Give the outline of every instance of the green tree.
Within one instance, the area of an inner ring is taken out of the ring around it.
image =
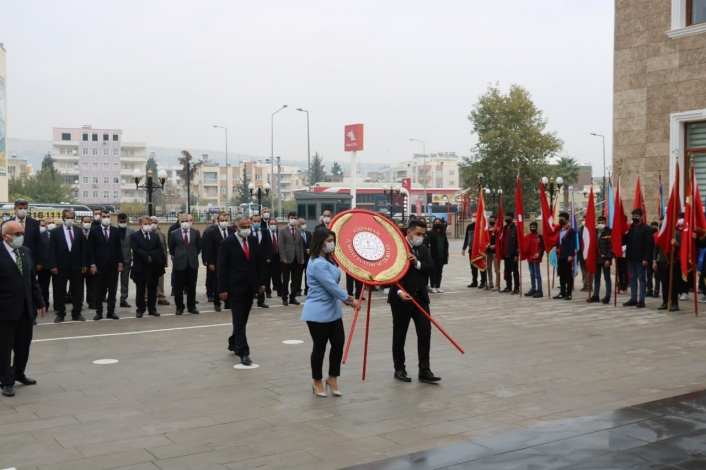
[[[566,157],[561,157],[556,165],[554,165],[552,169],[555,177],[561,176],[563,179],[563,186],[562,190],[564,194],[564,208],[567,212],[570,206],[569,193],[569,186],[573,185],[578,182],[580,175],[580,168],[578,163],[574,158]]]
[[[52,180],[56,180],[57,173],[54,166],[54,159],[49,151],[44,157],[42,161],[41,172],[46,170],[50,172],[52,177]]]
[[[45,168],[35,175],[22,179],[11,178],[8,185],[9,197],[12,200],[23,198],[35,203],[75,203],[76,201],[74,189],[70,183],[64,181],[63,176],[54,172],[52,168]]]
[[[343,176],[343,172],[342,168],[339,164],[338,162],[334,161],[331,168],[331,174],[335,176]]]
[[[310,174],[310,184],[312,186],[318,182],[323,182],[326,174],[325,170],[325,166],[323,163],[323,158],[316,152],[313,157],[309,174]]]
[[[157,164],[154,158],[150,157],[146,162],[145,175],[145,182],[149,171],[152,171],[153,179],[153,183],[155,187],[153,194],[153,203],[154,207],[158,207],[163,206],[165,197],[164,192],[160,189],[156,189],[161,187],[159,182],[158,175],[158,169]]]
[[[252,202],[252,196],[250,195],[248,186],[250,182],[248,173],[246,168],[243,164],[241,183],[238,187],[239,189],[239,193],[238,202],[236,206],[243,203],[247,203]]]
[[[478,182],[482,180],[482,185],[493,189],[502,188],[504,207],[508,209],[513,208],[517,175],[520,175],[525,212],[539,209],[539,181],[545,172],[548,159],[555,156],[562,148],[563,142],[556,134],[545,130],[547,122],[542,113],[534,104],[528,91],[519,85],[512,85],[508,93],[504,95],[497,85],[490,85],[485,93],[481,96],[468,117],[472,126],[472,133],[477,134],[478,142],[471,150],[471,157],[464,159],[460,166],[462,179],[473,195],[478,194]]]

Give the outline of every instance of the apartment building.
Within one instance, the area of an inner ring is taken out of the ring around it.
[[[398,163],[387,168],[382,168],[373,175],[369,175],[374,182],[392,184],[401,182],[403,178],[412,178],[412,183],[418,183],[429,188],[460,188],[460,179],[458,165],[460,159],[455,152],[438,152],[425,155],[416,153],[411,160]]]

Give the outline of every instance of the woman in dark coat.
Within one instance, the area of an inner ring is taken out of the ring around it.
[[[436,218],[433,223],[431,232],[428,238],[429,242],[429,249],[432,259],[435,264],[435,271],[431,277],[431,284],[432,292],[437,293],[444,293],[440,286],[441,282],[444,264],[448,264],[449,252],[449,244],[446,233],[446,228],[444,223],[440,218]]]

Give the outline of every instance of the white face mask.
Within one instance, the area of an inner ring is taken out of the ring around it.
[[[219,224],[220,228],[225,229],[228,227],[228,221],[220,221]]]
[[[40,226],[40,233],[43,233],[47,231],[47,228],[44,226]]]
[[[18,209],[16,212],[17,216],[20,218],[24,218],[27,216],[27,212],[29,212],[25,209]]]
[[[105,227],[109,227],[111,224],[111,220],[108,216],[108,218],[103,218],[101,221],[102,225]]]
[[[475,223],[476,222],[476,218],[474,217],[472,218],[471,219],[471,223]]]
[[[181,224],[181,228],[184,230],[188,230],[190,227],[190,223],[188,222],[182,222]]]
[[[119,228],[122,228],[123,229],[127,227],[127,223],[123,223],[125,222],[121,223],[118,223]]]
[[[296,219],[290,219],[289,222],[288,222],[291,227],[296,227],[298,224],[298,220]]]
[[[156,232],[158,228],[158,224],[154,223],[152,223],[150,227],[150,228],[152,232]]]
[[[56,228],[56,224],[54,223],[49,223],[46,228],[50,231]]]
[[[97,214],[93,216],[93,220],[96,221],[100,221],[101,219],[101,215],[99,214]]]
[[[324,224],[328,225],[330,222],[331,218],[329,217],[324,217],[325,218],[323,220]]]
[[[11,243],[10,244],[11,248],[18,249],[23,246],[23,244],[24,236],[18,236],[13,238]]]
[[[74,219],[65,219],[64,222],[65,226],[70,227],[72,227],[74,224]]]
[[[324,253],[328,253],[326,254],[333,252],[335,248],[335,242],[331,241],[332,242],[326,242],[323,247],[323,249]]]
[[[143,225],[142,227],[142,231],[145,233],[149,233],[151,230],[151,225]]]
[[[602,230],[605,229],[605,224],[597,224],[597,226],[596,226],[598,230]]]
[[[415,236],[411,242],[410,242],[412,246],[417,247],[421,245],[423,243],[424,237],[420,236]]]
[[[272,224],[274,225],[269,225],[269,230],[272,232],[276,232],[277,230],[277,225],[276,225]]]
[[[242,238],[246,238],[251,234],[251,230],[250,228],[247,228],[243,229],[239,229],[239,234]]]
[[[82,223],[82,226],[84,230],[89,230],[91,227],[91,223],[89,222],[85,222],[87,223]]]
[[[302,224],[304,225],[300,225],[301,230],[305,230],[306,228],[306,224]]]
[[[682,225],[684,224],[684,220],[685,219],[681,218],[677,220],[678,225]]]
[[[262,217],[264,219],[269,219],[270,217],[270,213],[268,212],[263,212]]]

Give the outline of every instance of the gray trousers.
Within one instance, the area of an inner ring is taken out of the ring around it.
[[[120,298],[120,303],[127,302],[129,286],[130,278],[131,267],[129,266],[125,267],[124,265],[123,270],[120,274],[121,291]]]

